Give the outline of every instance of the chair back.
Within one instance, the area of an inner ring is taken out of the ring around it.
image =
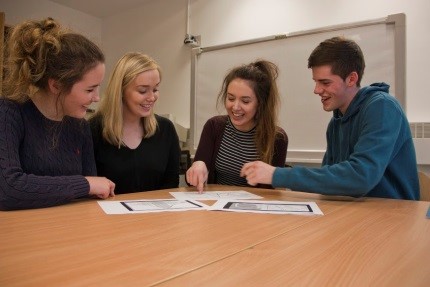
[[[425,201],[430,201],[430,176],[421,171],[418,172],[419,177],[420,191],[420,200]]]

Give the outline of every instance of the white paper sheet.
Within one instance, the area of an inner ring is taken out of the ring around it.
[[[285,214],[308,215],[323,215],[322,211],[319,208],[315,202],[300,202],[278,201],[271,201],[249,200],[226,200],[222,199],[214,203],[208,210],[217,210],[239,212],[265,213],[278,214]]]
[[[149,200],[143,199],[141,200],[110,201],[98,201],[98,203],[103,210],[107,214],[121,214],[144,213],[154,212],[175,211],[198,210],[204,210],[208,209],[208,206],[202,203],[191,200],[165,199],[153,199]]]
[[[197,192],[171,192],[169,193],[177,199],[186,200],[209,200],[232,199],[261,199],[262,197],[246,191],[242,190],[235,191],[206,191],[200,194]]]

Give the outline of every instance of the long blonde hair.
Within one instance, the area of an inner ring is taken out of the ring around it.
[[[123,95],[126,88],[137,76],[143,72],[150,70],[157,70],[161,76],[161,70],[158,64],[150,56],[137,52],[129,52],[118,61],[110,78],[105,92],[103,96],[98,111],[91,117],[101,116],[102,120],[102,134],[104,139],[111,144],[119,148],[124,145],[122,140],[123,132]],[[157,128],[157,122],[154,114],[152,110],[150,116],[142,118],[144,133],[144,138],[148,138],[154,135]]]

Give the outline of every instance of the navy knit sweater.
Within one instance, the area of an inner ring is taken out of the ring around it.
[[[49,120],[42,115],[31,100],[23,104],[19,104],[0,98],[0,210],[7,210],[37,208],[53,206],[63,204],[77,198],[88,196],[89,192],[89,184],[84,176],[95,176],[96,172],[91,135],[88,123],[84,120],[66,117],[60,122]]]

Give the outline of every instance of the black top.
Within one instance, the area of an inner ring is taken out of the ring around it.
[[[180,152],[179,140],[172,122],[166,118],[156,115],[158,126],[154,135],[149,138],[144,138],[136,149],[131,149],[125,146],[123,146],[119,149],[105,141],[102,136],[101,117],[96,117],[90,120],[90,124],[93,136],[94,147],[94,151],[98,175],[107,177],[115,183],[115,194],[146,191],[178,187],[179,183],[179,174]]]

